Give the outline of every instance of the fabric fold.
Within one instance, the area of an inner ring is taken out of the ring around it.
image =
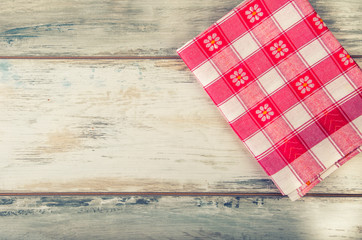
[[[288,195],[293,201],[303,196],[317,184],[361,151],[362,107],[361,91],[362,81],[361,69],[328,29],[326,25],[307,0],[248,0],[239,5],[203,32],[176,51],[193,73],[243,143],[273,181],[283,195]]]

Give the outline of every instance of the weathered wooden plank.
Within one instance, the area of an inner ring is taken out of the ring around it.
[[[141,197],[131,196],[126,197],[4,197],[0,199],[0,222],[1,234],[0,239],[27,239],[31,240],[56,239],[224,239],[308,239],[312,240],[321,239],[361,239],[362,217],[362,198],[313,198],[307,197],[294,203],[285,198],[264,198],[260,197],[248,198],[218,197]]]
[[[44,55],[61,56],[176,56],[175,50],[187,41],[201,32],[241,2],[241,0],[212,1],[204,0],[195,1],[191,0],[178,1],[152,0],[108,0],[104,1],[90,0],[82,0],[78,1],[68,0],[61,1],[49,0],[30,1],[26,0],[3,0],[0,9],[0,51],[2,56],[40,56]],[[311,2],[340,41],[353,54],[362,54],[362,14],[360,0],[312,0]]]
[[[278,192],[261,168],[252,158],[181,60],[104,60],[100,61],[86,60],[0,60],[0,106],[1,110],[0,125],[0,147],[1,157],[0,192],[59,191],[131,191],[167,191],[212,191],[261,192]],[[352,160],[315,189],[314,192],[345,193],[361,193],[362,185],[360,171],[362,162],[360,156]]]

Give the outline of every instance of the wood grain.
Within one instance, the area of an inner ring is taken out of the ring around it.
[[[0,10],[0,170],[0,239],[27,239],[31,240],[60,239],[220,239],[362,239],[362,198],[361,155],[356,157],[313,189],[310,194],[295,202],[283,197],[248,153],[181,60],[177,60],[176,49],[235,7],[241,0],[210,1],[144,0],[66,0],[62,1],[48,0],[2,0]],[[344,47],[354,56],[362,57],[362,14],[360,0],[311,0],[312,4]]]
[[[152,0],[106,0],[102,1],[92,0],[66,0],[62,1],[52,0],[40,0],[36,1],[22,0],[3,0],[0,9],[0,55],[5,56],[176,56],[176,49],[211,25],[241,2],[241,0],[212,1],[204,0],[195,1],[191,0],[180,1],[176,0]],[[312,4],[344,47],[354,55],[362,55],[362,14],[360,0],[311,0]]]
[[[306,197],[302,200],[291,202],[286,198],[264,197],[164,197],[147,196],[107,197],[52,197],[6,197],[0,198],[0,222],[1,234],[0,239],[28,239],[32,240],[57,239],[193,239],[221,239],[225,240],[240,239],[308,239],[312,240],[337,239],[362,239],[362,200],[358,198],[316,198]]]
[[[0,164],[0,192],[151,192],[155,191],[172,192],[242,192],[277,193],[278,191],[257,163],[252,158],[203,90],[181,60],[0,60],[0,106],[2,110],[0,121],[0,150],[2,154]],[[350,193],[361,194],[362,184],[360,172],[361,166],[361,156],[357,156],[347,164],[321,184],[314,188],[313,192],[332,193]]]

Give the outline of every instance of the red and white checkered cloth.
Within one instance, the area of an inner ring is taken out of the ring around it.
[[[319,182],[361,151],[362,111],[361,89],[362,81],[362,73],[360,68],[332,34],[307,0],[249,0],[239,5],[201,34],[176,51],[197,78],[235,132],[279,189],[283,195],[287,195],[293,200],[300,198]]]

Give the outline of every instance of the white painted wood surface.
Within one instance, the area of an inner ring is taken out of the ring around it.
[[[262,169],[247,151],[228,125],[199,84],[180,60],[4,60],[0,60],[0,105],[2,112],[0,120],[0,147],[1,157],[0,192],[46,192],[59,191],[63,192],[106,191],[167,191],[199,191],[278,192]],[[313,192],[338,193],[361,193],[362,186],[360,172],[362,165],[359,155],[315,188]]]
[[[0,55],[19,56],[176,56],[175,50],[189,40],[204,30],[241,2],[241,0],[225,0],[221,1],[195,0],[92,0],[39,0],[35,1],[25,0],[2,0],[0,10]],[[355,55],[362,55],[362,13],[360,0],[311,0],[312,4],[335,35],[348,50]]]
[[[356,157],[310,191],[327,195],[309,195],[296,202],[274,196],[278,191],[257,163],[248,153],[181,60],[176,59],[175,50],[239,4],[241,0],[210,1],[178,0],[63,0],[3,0],[0,5],[0,191],[1,195],[22,192],[41,192],[42,196],[0,196],[0,239],[229,239],[362,239],[362,220],[361,198],[330,197],[334,194],[362,194],[361,156]],[[362,55],[362,13],[360,0],[311,0],[312,4],[344,47],[354,56]],[[157,191],[183,195],[187,192],[214,192],[255,194],[255,197],[136,196],[45,196],[52,192],[150,192]],[[70,58],[95,57],[144,58],[132,60],[77,60],[3,59],[7,56],[26,58],[39,57]],[[361,67],[362,59],[356,59]]]
[[[181,239],[189,239],[198,240],[202,239],[225,240],[243,239],[247,240],[262,239],[295,239],[299,240],[354,239],[362,239],[362,200],[358,198],[314,198],[306,197],[299,201],[293,202],[286,198],[274,198],[252,197],[245,198],[225,197],[159,197],[116,196],[112,197],[22,197],[0,198],[0,217],[1,239],[11,240],[16,239],[44,240],[57,239],[113,239]]]

